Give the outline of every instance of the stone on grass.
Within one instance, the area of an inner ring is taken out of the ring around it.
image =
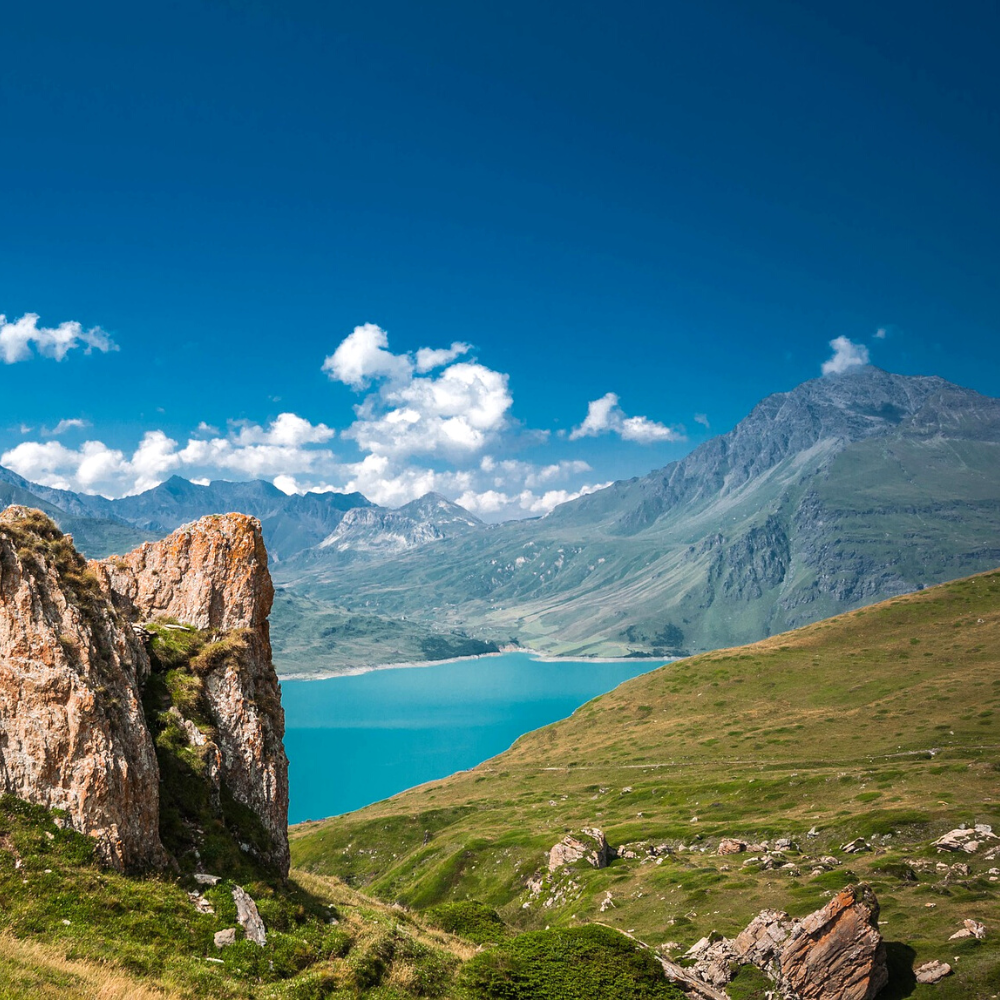
[[[228,928],[223,930],[219,931],[214,934],[214,943],[216,948],[221,949],[234,943],[236,939],[236,928]]]
[[[931,984],[936,983],[950,974],[952,970],[949,964],[934,960],[925,963],[915,969],[916,981],[922,984]]]
[[[244,930],[246,939],[263,947],[266,942],[266,930],[255,903],[242,887],[234,886],[232,890],[232,896],[237,908],[238,921]]]

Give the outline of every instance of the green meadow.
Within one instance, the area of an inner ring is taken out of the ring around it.
[[[587,704],[568,719],[522,737],[510,750],[472,770],[412,790],[348,815],[292,828],[293,864],[301,870],[333,876],[382,900],[418,910],[467,899],[486,904],[519,931],[605,923],[676,955],[711,930],[733,935],[762,907],[779,907],[799,916],[823,904],[832,892],[853,881],[870,881],[882,902],[883,933],[890,944],[896,995],[987,998],[1000,994],[999,893],[987,842],[976,854],[940,854],[929,845],[939,835],[961,824],[1000,824],[1000,573],[991,572],[897,598],[745,647],[721,650],[671,663]],[[585,866],[548,875],[545,852],[559,840],[584,826],[600,826],[613,846],[635,853],[598,871]],[[723,836],[754,842],[788,837],[796,843],[776,867],[766,868],[747,854],[719,857],[714,850]],[[948,960],[956,973],[934,987],[914,986],[909,968],[931,959]],[[965,918],[981,919],[990,931],[986,940],[947,941]],[[870,850],[846,854],[841,846],[861,836]],[[840,863],[814,875],[820,857],[832,857]]]

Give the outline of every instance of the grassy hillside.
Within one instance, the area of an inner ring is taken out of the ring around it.
[[[512,935],[492,912],[482,907],[443,907],[422,916],[372,900],[335,879],[297,871],[287,883],[225,879],[214,887],[201,886],[189,877],[165,874],[131,878],[96,866],[89,838],[62,829],[56,816],[7,796],[0,799],[0,1000],[202,1000],[320,1000],[324,998],[391,1000],[440,997],[455,1000],[622,1000],[684,1000],[651,955],[613,931],[598,926],[559,933]],[[231,888],[238,883],[250,891],[268,928],[264,947],[241,939],[219,951],[213,944],[214,932],[237,924]],[[200,912],[191,896],[200,894],[214,912]]]
[[[496,908],[507,922],[522,929],[602,921],[674,952],[713,930],[732,935],[763,906],[783,907],[796,916],[823,904],[831,892],[860,877],[871,881],[883,904],[883,925],[895,966],[894,996],[911,995],[911,963],[937,958],[953,963],[957,973],[935,987],[915,987],[913,997],[986,998],[1000,994],[1000,870],[1000,859],[986,860],[987,845],[974,854],[938,855],[929,843],[960,823],[1000,824],[1000,573],[992,572],[901,597],[741,648],[721,650],[669,664],[583,706],[571,718],[523,737],[507,752],[477,768],[415,789],[353,814],[293,828],[293,863],[300,869],[339,877],[384,899],[422,908],[471,897]],[[604,828],[611,843],[635,853],[604,868],[546,873],[544,853],[567,833],[592,824]],[[714,854],[722,836],[757,841],[788,837],[797,843],[774,867]],[[987,923],[988,940],[947,941],[969,916]],[[845,854],[842,844],[863,836],[872,850]],[[826,855],[840,863],[813,875]]]

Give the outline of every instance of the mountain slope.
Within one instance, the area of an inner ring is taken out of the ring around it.
[[[1000,570],[901,597],[744,647],[725,649],[668,664],[591,701],[568,719],[523,736],[511,749],[471,770],[423,785],[354,813],[290,828],[295,867],[339,877],[382,898],[421,908],[467,898],[482,900],[519,928],[605,922],[676,955],[713,930],[730,936],[763,906],[805,914],[849,881],[869,880],[879,896],[891,958],[904,970],[896,986],[914,988],[911,967],[934,958],[953,964],[957,974],[911,995],[948,1000],[991,997],[1000,981],[1000,941],[948,940],[969,916],[993,926],[1000,898],[996,876],[1000,846],[1000,803],[996,782],[1000,737]],[[547,852],[565,836],[599,826],[618,855],[603,869],[584,864],[550,870]],[[970,852],[937,852],[931,842],[950,829],[984,823]],[[717,853],[724,837],[745,842],[734,854]]]
[[[572,655],[684,652],[752,640],[882,598],[987,568],[1000,560],[1000,402],[935,378],[903,377],[867,368],[813,381],[763,401],[734,430],[703,445],[682,460],[641,478],[622,482],[562,506],[542,520],[507,524],[406,553],[372,571],[293,561],[277,572],[284,585],[320,600],[468,628],[487,638],[516,634],[523,644]]]

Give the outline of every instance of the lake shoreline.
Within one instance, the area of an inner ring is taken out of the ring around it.
[[[561,656],[546,653],[527,647],[508,647],[495,652],[477,654],[425,661],[397,662],[309,673],[296,672],[287,674],[278,672],[278,679],[281,684],[287,681],[317,681],[358,675],[382,670],[423,668],[432,666],[501,657],[513,652],[525,653],[538,662],[547,663],[575,662],[600,663],[634,663],[643,662],[665,664],[676,661],[680,657],[613,657]]]

